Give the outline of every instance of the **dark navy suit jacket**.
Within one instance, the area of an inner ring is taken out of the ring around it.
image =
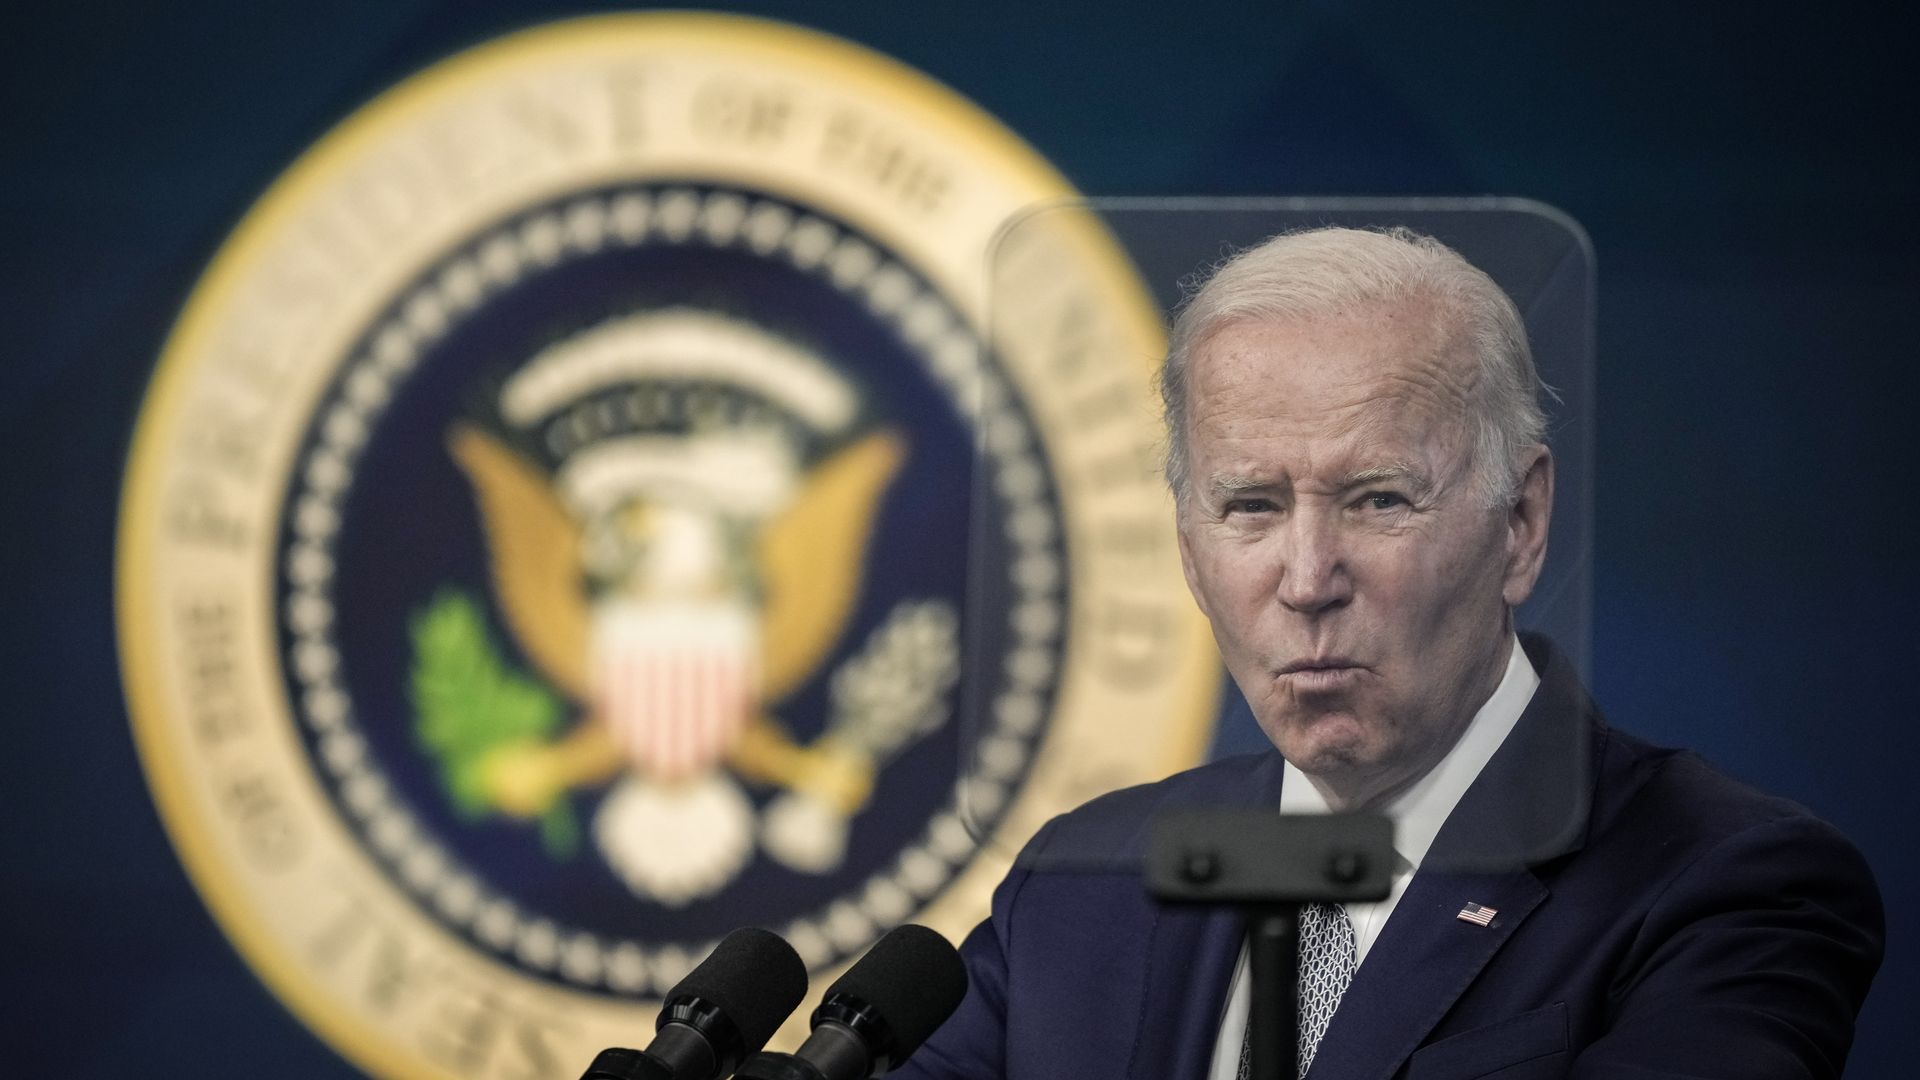
[[[1608,728],[1564,660],[1539,638],[1525,641],[1542,683],[1517,726],[1451,815],[1356,975],[1318,1049],[1308,1080],[1722,1077],[1732,1080],[1839,1076],[1852,1038],[1853,1021],[1883,954],[1884,916],[1870,870],[1845,838],[1798,806],[1735,783],[1687,752],[1656,748]],[[1208,1069],[1244,927],[1236,913],[1159,907],[1145,895],[1139,864],[1149,821],[1164,807],[1227,804],[1278,807],[1282,759],[1271,753],[1219,761],[1157,783],[1109,794],[1049,823],[1031,842],[996,893],[991,914],[962,945],[972,984],[960,1009],[896,1075],[905,1077],[1030,1080],[1200,1080]],[[1486,928],[1456,918],[1468,901],[1498,910]]]

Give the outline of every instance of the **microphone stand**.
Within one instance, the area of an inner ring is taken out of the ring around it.
[[[1146,869],[1147,890],[1165,904],[1238,907],[1247,923],[1251,995],[1248,1023],[1251,1080],[1296,1080],[1298,1037],[1298,945],[1301,904],[1312,902],[1338,903],[1383,900],[1390,892],[1393,857],[1391,821],[1379,814],[1279,815],[1269,810],[1200,809],[1161,813],[1153,823]]]
[[[1299,905],[1282,903],[1266,908],[1247,909],[1251,994],[1247,1036],[1250,1046],[1250,1080],[1296,1080],[1299,999],[1298,958]]]

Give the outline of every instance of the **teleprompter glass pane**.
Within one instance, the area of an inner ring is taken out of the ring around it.
[[[1487,274],[1510,297],[1522,318],[1541,381],[1554,469],[1550,541],[1537,585],[1515,613],[1515,629],[1551,642],[1556,670],[1583,679],[1587,669],[1591,599],[1594,262],[1584,231],[1567,216],[1542,204],[1507,198],[1389,199],[1370,198],[1204,199],[1079,199],[1031,208],[1004,225],[987,256],[987,332],[961,394],[977,440],[971,479],[968,584],[958,710],[960,818],[975,841],[1004,856],[1020,849],[1049,818],[1104,793],[1152,781],[1209,762],[1250,754],[1239,787],[1222,785],[1218,804],[1277,806],[1267,774],[1280,771],[1273,747],[1223,663],[1208,620],[1194,603],[1182,572],[1173,501],[1162,473],[1167,445],[1156,381],[1169,327],[1182,300],[1218,263],[1275,235],[1328,226],[1370,229],[1403,227],[1435,237]],[[1565,799],[1526,805],[1524,828],[1504,828],[1502,845],[1451,844],[1461,865],[1531,858],[1560,841],[1585,813]],[[1096,833],[1049,849],[1049,862],[1094,870],[1139,867],[1143,836]],[[1585,744],[1568,730],[1535,732],[1531,751],[1554,758],[1542,780],[1578,789]]]

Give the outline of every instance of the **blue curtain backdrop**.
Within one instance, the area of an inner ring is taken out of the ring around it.
[[[1920,982],[1913,941],[1920,894],[1906,836],[1915,811],[1917,607],[1912,501],[1916,160],[1911,144],[1912,80],[1896,25],[1784,5],[1397,5],[1326,0],[1310,3],[919,5],[796,3],[734,7],[844,35],[942,79],[1024,136],[1084,191],[1097,194],[1516,194],[1557,204],[1586,225],[1599,255],[1593,665],[1597,698],[1621,727],[1697,748],[1732,773],[1802,801],[1855,837],[1872,861],[1889,904],[1891,954],[1863,1019],[1849,1076],[1911,1076],[1906,1030]],[[216,928],[174,858],[146,792],[125,721],[114,648],[110,570],[117,499],[129,434],[160,340],[211,252],[273,175],[341,117],[403,76],[458,49],[584,5],[386,0],[379,3],[14,4],[0,20],[0,529],[4,533],[6,752],[0,754],[3,824],[0,1072],[10,1076],[346,1077],[352,1071],[261,988]]]

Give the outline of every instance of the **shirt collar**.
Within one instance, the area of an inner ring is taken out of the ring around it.
[[[1517,723],[1540,682],[1516,636],[1510,638],[1510,655],[1502,680],[1445,757],[1386,807],[1386,814],[1395,822],[1395,851],[1413,870],[1418,868],[1448,816]],[[1283,813],[1322,814],[1331,811],[1324,797],[1291,762],[1285,762],[1279,810]]]

